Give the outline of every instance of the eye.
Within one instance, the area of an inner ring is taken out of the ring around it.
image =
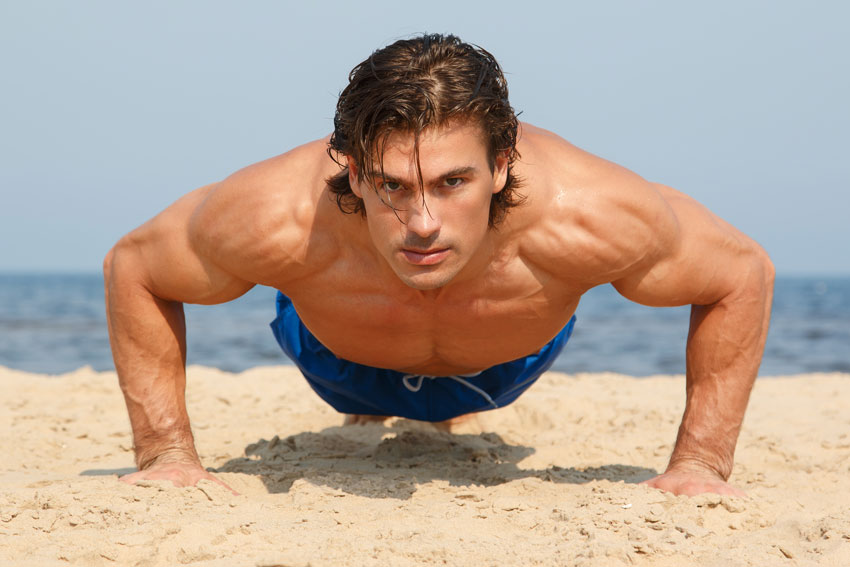
[[[460,186],[463,182],[463,179],[459,177],[450,177],[452,178],[447,178],[445,181],[445,185],[451,187],[456,187]]]
[[[391,193],[399,191],[402,187],[400,183],[392,181],[384,181],[381,186],[384,191]]]

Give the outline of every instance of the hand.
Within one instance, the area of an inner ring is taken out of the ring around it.
[[[146,480],[169,480],[177,487],[195,486],[201,480],[209,480],[226,488],[235,495],[239,494],[229,486],[206,471],[196,459],[183,458],[165,455],[155,460],[142,470],[120,477],[120,481],[129,484],[134,484]]]
[[[667,492],[679,495],[693,496],[704,493],[711,493],[746,498],[746,493],[729,484],[715,472],[696,468],[682,469],[670,468],[664,473],[641,483]]]

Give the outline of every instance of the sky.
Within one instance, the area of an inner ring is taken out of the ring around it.
[[[453,33],[494,53],[507,74],[512,102],[523,120],[553,131],[576,145],[690,195],[761,243],[772,257],[780,275],[850,275],[850,53],[850,4],[839,2],[457,2],[180,2],[0,1],[0,271],[98,272],[105,253],[118,238],[194,188],[219,180],[241,168],[330,133],[335,102],[351,68],[379,47],[420,32]]]

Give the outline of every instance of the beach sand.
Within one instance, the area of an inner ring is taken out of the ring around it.
[[[0,457],[0,565],[245,566],[475,565],[850,566],[850,374],[822,374],[758,379],[739,443],[732,483],[748,492],[749,500],[715,496],[675,497],[637,483],[663,470],[672,447],[684,401],[684,377],[634,378],[610,374],[567,375],[549,372],[512,406],[480,415],[483,433],[449,435],[424,424],[398,419],[383,425],[341,427],[342,416],[323,404],[292,367],[262,367],[238,374],[191,366],[187,399],[199,451],[205,464],[242,494],[235,496],[210,481],[184,490],[159,481],[136,487],[117,482],[117,475],[133,471],[132,438],[116,375],[84,369],[55,378],[0,368]]]

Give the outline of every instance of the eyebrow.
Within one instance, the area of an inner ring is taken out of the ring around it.
[[[477,172],[477,168],[473,166],[460,166],[443,173],[424,183],[427,186],[436,182],[444,179],[466,175]],[[375,172],[379,174],[375,176],[385,182],[392,182],[399,183],[405,186],[408,181],[390,174],[380,175],[380,172]]]

